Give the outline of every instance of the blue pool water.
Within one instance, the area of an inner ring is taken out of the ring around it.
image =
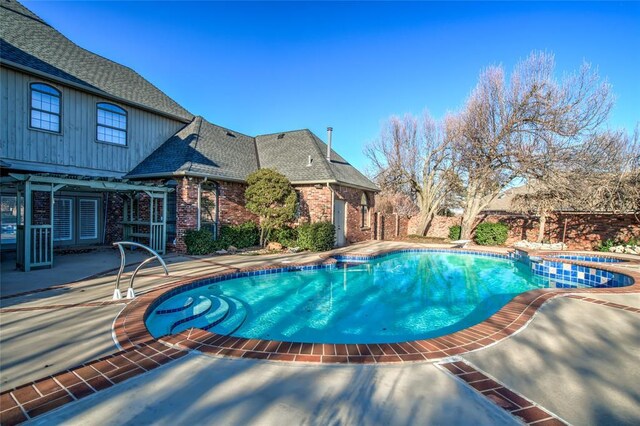
[[[151,334],[157,337],[194,327],[239,337],[302,342],[329,343],[387,343],[435,337],[451,333],[483,321],[519,294],[532,289],[547,287],[578,287],[575,276],[562,277],[562,270],[546,270],[546,275],[533,275],[531,265],[505,258],[453,253],[423,252],[419,253],[396,253],[358,264],[342,264],[329,268],[242,277],[203,286],[175,295],[154,307],[146,322]],[[605,277],[592,277],[603,282]]]

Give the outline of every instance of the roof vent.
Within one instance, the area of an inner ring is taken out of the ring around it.
[[[312,166],[313,159],[312,158],[310,154],[308,157],[308,160],[307,167]]]
[[[234,138],[236,137],[236,135],[230,132],[225,133],[228,134],[226,135]]]
[[[283,139],[285,135],[286,134],[282,133],[278,135],[277,138],[278,139]]]

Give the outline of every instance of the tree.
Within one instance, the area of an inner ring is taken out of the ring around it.
[[[289,180],[285,176],[273,169],[261,169],[247,176],[248,187],[245,191],[246,207],[249,211],[259,216],[261,228],[260,233],[260,241],[261,247],[265,245],[267,241],[271,230],[282,226],[294,219],[297,206],[297,195]]]
[[[365,152],[374,165],[376,178],[383,190],[389,193],[403,194],[416,202],[419,212],[418,233],[424,235],[436,214],[440,210],[447,195],[448,176],[451,172],[451,149],[449,141],[442,125],[435,120],[426,112],[420,120],[411,115],[406,115],[402,118],[393,115],[383,127],[379,138],[367,146]]]
[[[637,135],[632,139],[625,132],[605,130],[590,136],[579,143],[563,148],[562,152],[549,152],[546,156],[545,168],[538,168],[528,183],[526,193],[518,194],[514,199],[514,206],[518,211],[536,214],[539,218],[539,228],[537,241],[542,242],[544,238],[544,228],[549,214],[555,210],[595,211],[599,210],[629,212],[640,212],[640,174]]]
[[[534,53],[516,66],[508,83],[502,66],[491,67],[484,71],[461,112],[447,120],[447,134],[453,139],[454,163],[461,183],[464,208],[461,237],[468,240],[479,213],[503,190],[518,178],[534,178],[544,175],[546,168],[560,158],[570,156],[575,146],[579,146],[587,135],[591,135],[606,118],[612,105],[612,101],[608,84],[600,82],[598,75],[586,64],[576,73],[558,81],[553,77],[554,61],[552,54]]]

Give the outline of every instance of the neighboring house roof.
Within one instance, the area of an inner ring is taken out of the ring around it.
[[[260,166],[264,168],[272,168],[279,171],[289,178],[293,183],[314,182],[327,182],[338,183],[370,190],[377,191],[378,187],[333,150],[331,152],[331,161],[326,160],[327,145],[308,129],[256,136],[256,143]],[[309,166],[309,156],[312,160]]]
[[[205,176],[217,179],[235,181],[244,181],[248,175],[258,168],[254,138],[214,125],[198,115],[193,121],[178,132],[164,143],[130,172],[126,176],[163,176],[182,175]]]
[[[133,70],[127,67],[102,57],[80,47],[68,39],[24,6],[13,0],[1,0],[0,5],[0,37],[2,41],[0,48],[0,57],[3,63],[9,65],[14,64],[71,84],[112,97],[186,121],[192,119],[193,115],[156,87]]]
[[[509,212],[514,210],[512,204],[516,196],[520,194],[525,194],[529,192],[528,186],[524,185],[521,186],[513,187],[505,190],[502,192],[483,209],[483,211],[502,211]]]
[[[335,183],[375,191],[379,190],[372,182],[332,149],[330,162],[326,160],[327,145],[309,130],[300,130],[259,136],[255,138],[211,124],[203,117],[196,117],[192,122],[168,140],[129,173],[127,177],[154,177],[180,175],[205,176],[214,179],[237,181],[244,181],[248,175],[259,168],[273,168],[284,174],[293,184],[310,183]]]

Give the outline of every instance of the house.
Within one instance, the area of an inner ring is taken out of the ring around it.
[[[331,148],[331,129],[328,134],[328,145],[307,129],[252,137],[217,125],[191,113],[133,70],[79,47],[21,4],[13,0],[3,0],[0,4],[0,147],[2,226],[2,249],[17,250],[17,264],[26,270],[33,267],[52,266],[54,248],[101,245],[124,239],[141,242],[162,253],[168,248],[185,251],[183,237],[186,230],[209,226],[216,234],[222,225],[258,220],[243,206],[247,175],[260,168],[275,168],[290,179],[299,195],[300,207],[297,222],[331,220],[336,225],[338,245],[371,239],[375,185]]]

